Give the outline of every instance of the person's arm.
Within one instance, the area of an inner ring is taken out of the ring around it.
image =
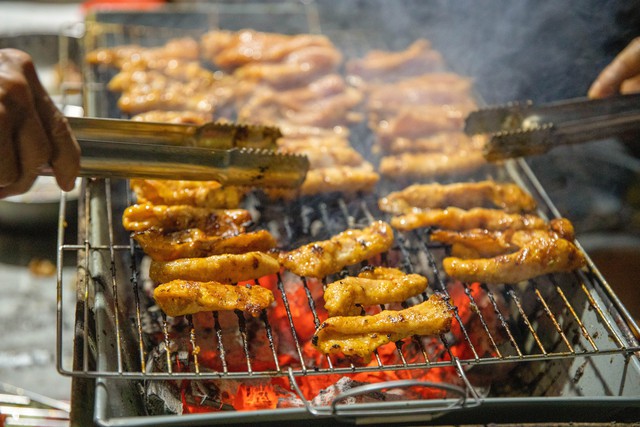
[[[58,184],[65,191],[72,190],[79,171],[80,149],[63,114],[57,109],[38,79],[34,65],[30,56],[24,52],[14,49],[0,49],[0,198],[26,192],[32,185],[38,175],[38,171],[42,166],[51,165]]]
[[[612,62],[603,70],[592,84],[588,92],[589,98],[602,98],[618,94],[624,94],[640,92],[640,37],[636,38],[616,56]]]

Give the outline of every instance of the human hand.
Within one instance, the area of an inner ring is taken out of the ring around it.
[[[34,65],[30,56],[24,52],[14,49],[0,49],[0,198],[23,193],[31,187],[43,166],[50,166],[61,189],[67,191],[73,189],[80,166],[80,149],[64,116],[57,108],[38,79]]]
[[[616,56],[612,62],[600,73],[589,89],[588,94],[589,98],[602,98],[618,94],[626,94],[640,92],[640,37],[636,38]]]

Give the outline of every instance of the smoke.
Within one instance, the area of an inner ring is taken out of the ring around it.
[[[599,0],[538,1],[534,0],[369,0],[333,2],[318,0],[319,7],[325,17],[322,22],[352,30],[363,27],[377,30],[377,37],[369,40],[377,48],[402,49],[417,37],[428,38],[442,52],[453,71],[475,78],[480,96],[488,103],[500,103],[515,100],[529,99],[540,102],[585,95],[592,81],[615,53],[612,42],[623,34],[629,39],[634,22],[620,23],[619,14],[631,10],[630,3],[640,3],[636,1],[612,0],[605,3]],[[357,10],[357,20],[353,20],[353,10]],[[633,30],[640,33],[640,27],[636,26]]]

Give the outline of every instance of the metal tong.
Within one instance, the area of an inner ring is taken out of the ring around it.
[[[305,156],[275,153],[276,141],[281,135],[279,129],[271,127],[221,123],[209,123],[201,125],[141,122],[113,119],[68,117],[68,121],[81,148],[80,175],[95,177],[145,178],[185,180],[214,180],[227,185],[297,188],[304,180],[309,164]],[[51,174],[50,170],[43,170],[42,174]]]
[[[522,103],[511,103],[504,106],[485,108],[472,113],[466,118],[465,131],[468,135],[478,134],[489,134],[489,138],[484,148],[484,157],[491,162],[511,158],[545,153],[556,146],[580,143],[618,136],[627,132],[640,129],[640,93],[593,100],[585,98],[571,99],[537,106],[530,102]]]

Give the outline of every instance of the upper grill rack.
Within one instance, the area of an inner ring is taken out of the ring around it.
[[[58,349],[59,370],[64,374],[83,377],[109,377],[147,379],[199,379],[321,375],[499,364],[508,362],[535,361],[621,353],[630,354],[640,349],[621,317],[602,298],[599,289],[603,285],[593,267],[573,274],[546,276],[515,285],[460,284],[456,289],[439,270],[439,260],[446,255],[446,248],[430,242],[428,230],[396,234],[396,245],[380,259],[382,264],[425,275],[429,278],[428,294],[437,292],[446,296],[455,313],[453,327],[459,333],[443,335],[434,340],[415,339],[396,348],[392,363],[375,354],[371,366],[354,366],[327,356],[323,367],[309,360],[297,331],[307,319],[298,317],[292,308],[290,297],[291,278],[279,274],[274,295],[285,311],[289,331],[278,330],[277,334],[291,334],[295,362],[283,364],[270,319],[265,312],[257,319],[248,319],[239,311],[234,316],[244,368],[238,370],[238,363],[224,339],[229,330],[221,325],[220,313],[210,313],[213,331],[205,332],[194,323],[192,316],[185,316],[185,324],[170,324],[154,306],[145,289],[141,252],[115,222],[129,202],[124,182],[93,180],[86,183],[79,222],[79,244],[65,243],[62,230],[60,235],[59,256],[61,261],[70,252],[79,259],[78,318],[75,359],[72,367],[62,361],[62,346]],[[380,216],[366,199],[351,201],[340,199],[322,201],[317,212],[304,202],[295,209],[301,217],[286,216],[279,224],[269,223],[275,233],[284,232],[283,238],[292,242],[299,237],[296,228],[315,230],[313,239],[339,232],[346,228],[363,226]],[[309,279],[297,278],[306,296],[305,308],[311,312],[315,328],[320,320]],[[201,359],[207,345],[216,351],[220,366],[213,368]],[[256,356],[255,342],[266,343],[261,353]],[[159,339],[154,348],[155,327],[160,329]],[[66,217],[65,204],[61,204],[61,222]],[[63,319],[65,311],[59,302],[59,316]],[[65,283],[60,269],[58,284]]]

